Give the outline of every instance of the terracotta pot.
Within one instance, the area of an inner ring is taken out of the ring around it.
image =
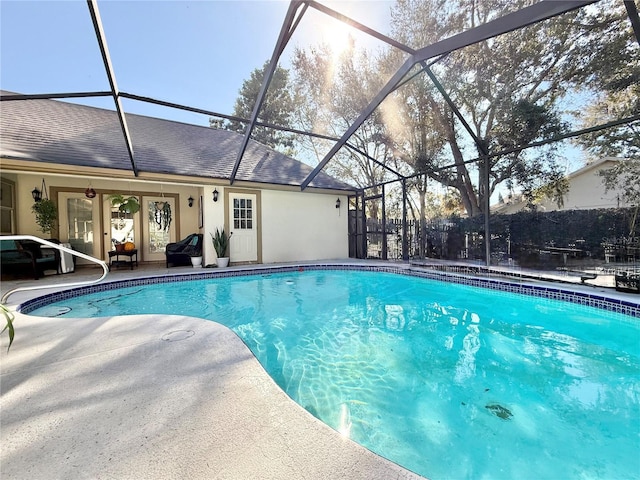
[[[115,243],[115,249],[116,251],[121,252],[125,250],[125,245],[121,243],[117,243],[116,245]]]

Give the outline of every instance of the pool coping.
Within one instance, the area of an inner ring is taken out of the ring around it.
[[[637,318],[640,318],[640,300],[636,302],[623,298],[618,298],[599,291],[582,291],[565,285],[561,286],[553,285],[547,282],[538,282],[527,280],[501,279],[432,269],[405,264],[387,265],[373,265],[346,263],[301,263],[275,266],[249,266],[230,269],[193,272],[157,275],[102,282],[97,284],[54,292],[27,300],[17,306],[15,310],[27,315],[36,309],[56,301],[63,300],[85,294],[111,290],[117,288],[200,279],[224,278],[262,274],[290,273],[308,270],[339,270],[380,272],[406,275],[511,293],[521,294],[545,299],[565,301],[570,303],[592,307]]]

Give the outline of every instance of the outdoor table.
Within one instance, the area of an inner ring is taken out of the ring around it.
[[[112,266],[129,265],[132,271],[134,264],[137,268],[138,264],[137,249],[133,249],[131,250],[124,250],[120,251],[116,250],[110,251],[108,252],[109,260],[109,268],[111,269]],[[129,260],[124,259],[120,260],[120,256],[129,258]],[[115,260],[112,258],[115,257]]]

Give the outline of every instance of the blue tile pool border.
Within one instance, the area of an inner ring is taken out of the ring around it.
[[[575,291],[550,285],[516,282],[499,279],[470,276],[466,274],[440,271],[423,268],[413,268],[401,265],[390,266],[330,263],[332,264],[310,264],[264,267],[239,268],[220,271],[203,272],[184,274],[173,274],[107,282],[75,288],[49,294],[29,300],[18,306],[17,310],[21,313],[26,314],[51,303],[87,294],[143,285],[159,284],[191,280],[209,279],[296,272],[307,270],[346,270],[380,272],[412,276],[421,278],[484,288],[504,292],[521,294],[545,299],[566,301],[575,304],[593,307],[638,318],[640,318],[640,300],[636,302],[610,297],[600,292],[589,292]]]

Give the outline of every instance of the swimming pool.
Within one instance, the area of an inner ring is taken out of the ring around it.
[[[135,286],[66,299],[30,312],[36,315],[89,317],[140,313],[176,313],[207,318],[225,324],[241,336],[276,382],[296,401],[330,426],[378,453],[430,478],[513,478],[517,477],[570,478],[638,478],[639,416],[640,329],[635,318],[584,306],[399,275],[356,271],[293,271],[282,273]]]

